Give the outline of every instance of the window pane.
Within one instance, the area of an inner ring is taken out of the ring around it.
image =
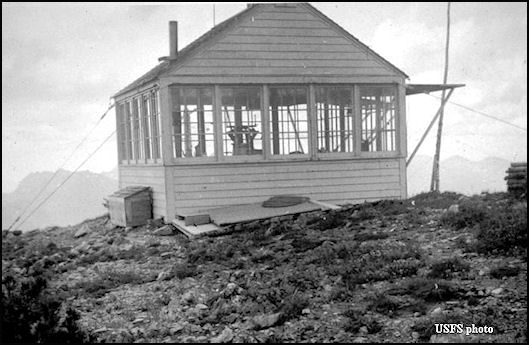
[[[176,87],[171,89],[171,94],[173,105],[173,155],[177,158],[185,158],[209,156],[214,156],[214,134],[213,111],[213,103],[212,90],[208,88]]]
[[[316,87],[316,100],[318,135],[318,152],[353,152],[354,135],[353,120],[352,93],[352,88],[342,87]]]
[[[270,131],[272,146],[272,154],[276,155],[299,154],[308,154],[308,125],[307,102],[307,92],[306,88],[300,87],[279,87],[270,89]]]
[[[361,151],[396,151],[396,91],[394,87],[360,87],[360,97],[361,119],[362,131],[361,140]]]
[[[142,103],[141,104],[141,114],[143,131],[145,158],[150,159],[152,158],[151,153],[151,142],[152,132],[150,120],[150,116],[148,103],[149,99],[148,94],[142,96],[141,99]]]
[[[126,132],[127,130],[125,114],[125,104],[117,104],[117,113],[119,126],[118,131],[118,135],[119,147],[118,149],[119,161],[128,159],[126,147],[127,143],[126,138]]]
[[[133,142],[133,120],[131,106],[131,102],[129,101],[125,103],[125,108],[126,130],[126,134],[128,159],[134,159]]]
[[[150,110],[151,118],[152,140],[152,155],[154,159],[159,159],[161,156],[161,145],[160,134],[161,130],[160,125],[160,115],[158,97],[159,94],[157,90],[151,92],[149,96],[150,98]]]
[[[244,88],[221,88],[222,126],[223,153],[225,156],[240,155],[257,155],[262,154],[262,123],[261,100],[260,89],[257,87],[248,87]]]

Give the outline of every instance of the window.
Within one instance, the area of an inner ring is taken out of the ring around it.
[[[262,123],[261,100],[260,88],[256,87],[232,88],[223,87],[221,90],[222,131],[223,153],[226,156],[243,155],[262,155]]]
[[[213,100],[211,88],[176,87],[171,89],[171,95],[173,103],[173,155],[177,158],[203,157],[214,156],[214,133],[213,110]]]
[[[308,131],[307,90],[303,87],[274,87],[270,89],[270,135],[272,146],[272,155],[279,155],[308,154]]]
[[[365,152],[382,151],[396,151],[396,91],[394,87],[359,86],[360,94],[361,132],[361,151]]]
[[[125,160],[132,161],[150,159],[158,159],[161,157],[159,117],[158,100],[158,91],[154,90],[140,95],[117,105],[117,112],[119,128],[118,133],[119,146],[118,147],[120,160]]]
[[[353,153],[354,136],[352,98],[352,88],[348,87],[316,87],[317,133],[318,153],[339,152]]]

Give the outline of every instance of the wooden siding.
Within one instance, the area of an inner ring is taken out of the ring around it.
[[[305,195],[317,200],[342,204],[404,197],[402,185],[400,158],[386,159],[328,160],[296,162],[289,161],[281,162],[237,163],[172,167],[175,203],[175,212],[187,212],[220,206],[235,205],[263,201],[274,195],[289,194]]]
[[[119,168],[119,178],[120,188],[137,185],[142,186],[148,186],[152,188],[153,206],[153,214],[155,218],[166,217],[166,201],[165,178],[164,166],[131,166],[121,165]]]
[[[199,78],[234,77],[240,78],[235,80],[227,78],[225,82],[252,82],[252,78],[276,76],[290,77],[292,82],[307,82],[306,76],[312,77],[311,82],[329,82],[329,76],[364,77],[379,77],[403,78],[394,69],[359,44],[351,40],[329,23],[303,5],[287,8],[281,8],[271,5],[261,6],[252,15],[248,16],[218,36],[215,41],[204,47],[196,55],[185,61],[168,74],[174,77],[181,77],[185,79],[175,79],[176,82],[187,82],[185,78],[195,76]]]

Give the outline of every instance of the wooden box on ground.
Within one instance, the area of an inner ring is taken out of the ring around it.
[[[129,186],[119,190],[107,197],[110,218],[111,222],[115,225],[126,227],[131,227],[145,225],[148,219],[152,219],[152,200],[150,187],[138,186]]]

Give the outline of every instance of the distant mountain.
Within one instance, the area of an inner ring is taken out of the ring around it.
[[[25,222],[20,229],[27,230],[55,225],[62,226],[78,223],[86,219],[100,215],[108,211],[102,205],[104,197],[115,191],[119,185],[117,179],[109,177],[109,173],[95,173],[87,171],[80,171],[75,174]],[[15,191],[8,193],[2,193],[2,229],[6,229],[11,223],[33,199],[52,176],[54,172],[36,172],[28,175],[20,182]],[[31,211],[59,185],[71,172],[61,169],[47,188],[29,210]]]
[[[506,175],[506,171],[510,165],[510,161],[495,157],[488,157],[482,160],[476,161],[472,161],[460,156],[452,156],[446,159],[440,161],[440,187],[441,191],[453,191],[468,195],[478,194],[484,191],[493,192],[506,191],[506,183],[504,179]],[[411,196],[429,190],[431,181],[433,158],[428,156],[416,156],[408,167],[407,171],[408,189],[408,195]]]

